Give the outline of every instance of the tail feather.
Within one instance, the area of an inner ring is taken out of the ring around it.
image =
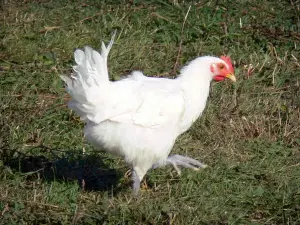
[[[73,109],[83,120],[90,117],[95,107],[97,99],[97,95],[99,96],[101,93],[101,86],[103,87],[109,83],[109,78],[107,66],[107,61],[108,55],[112,47],[116,33],[115,31],[110,42],[107,47],[102,41],[101,53],[98,52],[87,46],[82,50],[77,48],[74,53],[74,57],[76,64],[73,68],[73,72],[70,77],[62,75],[61,78],[66,84],[68,93],[71,95],[72,99],[68,104],[69,108]]]

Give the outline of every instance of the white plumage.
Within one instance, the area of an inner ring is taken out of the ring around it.
[[[227,62],[219,58],[206,56],[197,58],[183,68],[178,78],[174,79],[145,77],[142,72],[136,71],[124,79],[116,82],[110,82],[107,67],[107,57],[113,43],[114,36],[107,47],[102,43],[102,50],[100,54],[89,47],[85,47],[84,50],[76,49],[74,56],[76,64],[73,68],[74,72],[71,77],[61,76],[67,85],[67,89],[72,98],[68,105],[70,109],[74,110],[86,124],[84,131],[86,139],[98,148],[123,157],[133,168],[134,190],[136,194],[140,187],[140,182],[149,169],[172,164],[179,173],[178,165],[196,169],[205,166],[198,161],[191,158],[178,155],[168,156],[177,137],[188,129],[199,116],[205,107],[211,81],[215,75],[222,76],[221,72],[216,73],[219,64],[225,65],[224,75],[234,80],[234,75],[228,75],[230,67]]]

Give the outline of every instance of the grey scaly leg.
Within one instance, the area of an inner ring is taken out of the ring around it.
[[[137,175],[136,171],[133,169],[132,173],[133,189],[133,195],[136,196],[138,195],[140,188],[140,182],[141,182],[138,176]]]

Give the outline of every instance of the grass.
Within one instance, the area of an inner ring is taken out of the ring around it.
[[[299,84],[300,72],[300,17],[298,1],[228,1],[201,1],[197,4],[184,1],[162,1],[158,0],[140,1],[69,1],[1,1],[0,82],[0,216],[2,224],[300,224],[300,88]],[[116,80],[134,70],[142,70],[147,74],[154,76],[174,77],[176,71],[188,61],[200,55],[214,55],[229,54],[234,61],[238,80],[235,86],[229,82],[213,83],[207,107],[203,115],[188,132],[179,137],[173,151],[194,157],[211,166],[197,173],[189,170],[184,170],[180,178],[170,166],[148,172],[139,199],[132,199],[128,166],[120,159],[102,152],[98,153],[83,139],[82,132],[83,124],[66,107],[67,96],[58,75],[70,73],[73,62],[73,50],[88,45],[99,49],[101,40],[108,41],[114,28],[119,31],[109,59],[109,67],[112,79]],[[190,6],[190,10],[183,27],[184,18]]]

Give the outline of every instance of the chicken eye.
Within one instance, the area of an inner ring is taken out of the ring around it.
[[[219,69],[224,69],[224,65],[222,63],[219,67]]]

